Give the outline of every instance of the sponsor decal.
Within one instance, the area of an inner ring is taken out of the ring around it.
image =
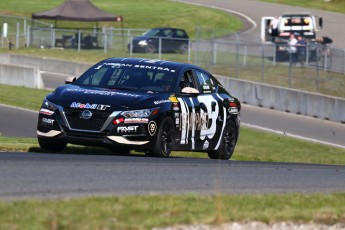
[[[131,67],[135,68],[148,69],[164,71],[171,72],[176,72],[176,70],[175,69],[171,69],[164,67],[159,66],[145,65],[138,65],[138,64],[133,66],[133,64],[115,63],[103,63],[94,68],[98,70],[100,69],[104,66],[111,66],[111,68]],[[145,62],[155,64],[154,62]]]
[[[131,64],[115,63],[103,63],[103,64],[96,67],[95,69],[97,69],[97,70],[101,68],[103,66],[111,66],[111,68],[115,68],[126,67],[130,67],[134,66]]]
[[[109,105],[96,104],[92,104],[86,103],[86,104],[78,102],[72,102],[72,105],[71,103],[70,108],[74,108],[87,109],[105,110],[111,106]]]
[[[155,101],[154,104],[156,105],[164,103],[167,103],[171,101],[169,100],[162,100],[158,101]]]
[[[178,102],[177,98],[174,96],[170,96],[169,99],[171,102],[176,103]]]
[[[180,115],[180,120],[185,121],[181,127],[180,126],[180,130],[184,130],[187,129],[186,124],[189,124],[189,130],[192,130],[193,126],[195,130],[207,130],[209,129],[209,125],[210,119],[208,118],[208,114],[204,112],[193,112],[195,113],[181,114]]]
[[[124,123],[148,123],[148,118],[126,118],[124,121]]]
[[[175,111],[179,111],[180,110],[179,105],[178,103],[173,103],[173,110]]]
[[[238,108],[234,107],[230,107],[229,109],[228,107],[228,112],[231,114],[238,114]]]
[[[117,132],[120,133],[128,133],[137,132],[137,130],[139,126],[121,126],[117,127]]]
[[[39,113],[42,114],[50,116],[55,112],[47,109],[41,108]]]
[[[74,92],[81,92],[85,94],[96,95],[113,96],[121,95],[123,96],[136,97],[140,97],[140,95],[128,93],[115,91],[106,91],[96,90],[78,89],[67,89],[67,91]]]
[[[162,67],[158,66],[154,66],[142,65],[134,65],[134,68],[149,69],[162,71],[171,72],[176,72],[176,70]]]
[[[53,126],[55,120],[53,119],[42,118],[42,122],[50,126]]]
[[[90,110],[85,110],[81,113],[81,117],[84,119],[86,119],[86,120],[91,118],[93,114],[92,113]]]
[[[150,121],[148,125],[148,130],[150,135],[153,136],[155,134],[157,127],[156,123],[154,121]]]

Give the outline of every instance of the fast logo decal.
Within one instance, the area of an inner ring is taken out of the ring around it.
[[[53,119],[42,118],[42,122],[50,126],[53,126],[55,120]]]
[[[118,127],[117,128],[117,132],[120,133],[129,133],[136,132],[139,126],[120,126]]]
[[[78,102],[72,102],[72,105],[71,103],[70,108],[73,108],[88,109],[105,110],[111,106],[109,105],[95,104],[91,104],[87,103],[85,104]]]

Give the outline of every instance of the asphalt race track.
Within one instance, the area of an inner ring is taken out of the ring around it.
[[[139,156],[80,155],[72,154],[11,153],[10,153],[0,153],[0,198],[5,199],[38,198],[66,198],[95,195],[152,194],[184,194],[188,193],[207,194],[227,194],[279,193],[298,192],[309,193],[334,192],[345,191],[345,166],[331,166],[321,165],[252,162],[220,161],[207,159],[175,158],[151,158]]]
[[[345,188],[345,166],[305,164],[228,161],[219,161],[207,159],[177,158],[150,158],[137,155],[124,156],[114,155],[96,155],[91,152],[86,154],[64,154],[0,152],[0,199],[37,198],[63,198],[90,195],[153,194],[162,194],[199,193],[203,194],[226,193],[278,193],[295,192],[312,193],[343,192]],[[345,148],[345,125],[338,123],[244,105],[241,115],[242,125],[263,129],[300,138]],[[0,132],[2,136],[35,137],[38,112],[0,105]],[[230,5],[228,0],[207,1],[203,0],[188,0],[188,2],[202,3],[241,12],[257,22],[262,16],[269,15],[277,9],[276,5],[247,0],[233,0]],[[324,18],[329,20],[333,17],[338,21],[327,27],[326,32],[336,31],[338,37],[345,37],[337,28],[341,28],[345,17],[337,18],[339,14],[329,13]],[[53,76],[49,73],[42,73],[47,88],[53,88],[58,84],[63,84],[65,76]],[[257,26],[248,23],[248,33],[259,35]],[[291,11],[294,7],[279,7],[279,11]]]

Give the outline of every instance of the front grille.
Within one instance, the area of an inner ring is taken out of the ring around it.
[[[96,131],[100,131],[105,122],[111,113],[111,112],[92,110],[92,116],[90,119],[86,119],[82,118],[81,114],[86,109],[75,109],[65,108],[64,110],[66,118],[68,122],[70,127],[73,129],[85,130]]]
[[[105,137],[106,137],[107,133],[105,132],[98,133],[86,132],[77,131],[65,130],[66,135],[70,137],[83,138],[97,139],[101,139]]]

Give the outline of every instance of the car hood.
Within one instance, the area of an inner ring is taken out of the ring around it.
[[[143,36],[137,36],[139,37],[134,37],[133,40],[134,41],[147,40],[153,37]]]
[[[100,88],[90,87],[86,87],[71,85],[65,85],[59,87],[52,93],[47,96],[48,100],[58,105],[62,106],[66,108],[88,108],[93,109],[119,111],[131,109],[149,108],[156,107],[163,103],[170,102],[168,97],[172,94],[166,93],[150,93],[133,91],[121,90],[116,90]]]

